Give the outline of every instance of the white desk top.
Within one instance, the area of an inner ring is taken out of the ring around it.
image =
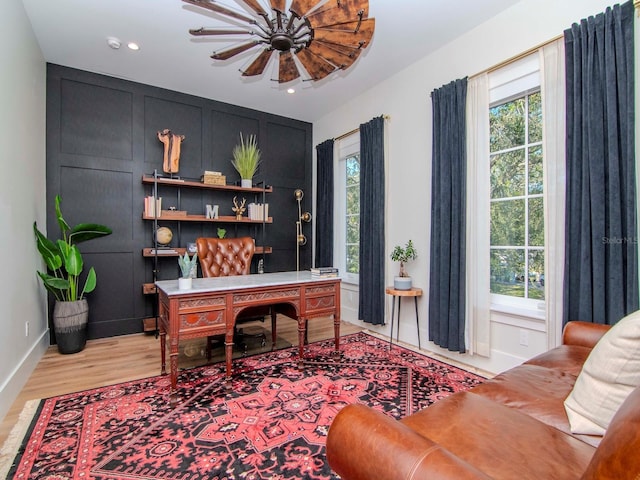
[[[310,283],[337,280],[341,279],[338,277],[320,278],[312,276],[310,271],[291,272],[282,272],[259,274],[206,278],[194,278],[192,281],[192,288],[187,290],[180,290],[178,287],[178,280],[165,280],[155,282],[156,286],[168,296],[184,294],[220,292],[250,288],[275,286],[296,283]]]

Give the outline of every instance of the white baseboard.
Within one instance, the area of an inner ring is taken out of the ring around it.
[[[43,332],[4,383],[0,388],[0,419],[4,418],[17,397],[37,365],[49,347],[49,331],[48,329]]]

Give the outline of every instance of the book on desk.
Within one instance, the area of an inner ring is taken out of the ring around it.
[[[338,268],[332,267],[315,267],[310,269],[312,277],[319,278],[324,278],[337,277],[339,273]]]

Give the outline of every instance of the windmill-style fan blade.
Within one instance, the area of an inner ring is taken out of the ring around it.
[[[264,17],[269,15],[268,14],[259,3],[255,0],[242,0],[259,15],[260,15]]]
[[[198,36],[223,35],[253,34],[253,32],[249,30],[242,30],[220,29],[208,29],[203,27],[203,28],[194,29],[190,29],[189,32],[191,35]]]
[[[255,20],[221,6],[209,0],[183,0],[184,2],[189,4],[207,9],[214,12],[252,24],[254,24]]]
[[[242,73],[243,76],[254,76],[262,74],[273,52],[273,50],[269,48],[264,50]]]
[[[286,51],[284,52],[280,52],[279,65],[279,74],[278,83],[285,83],[293,80],[299,77],[300,75],[292,55],[290,51]]]
[[[361,19],[363,20],[368,18],[368,14],[369,4],[368,0],[342,0],[338,2],[328,2],[325,6],[306,16],[314,28],[356,21],[360,19],[359,12],[363,12]]]
[[[270,0],[270,2],[272,9],[282,12],[285,12],[285,5],[286,1],[284,0]]]
[[[301,17],[308,13],[311,9],[321,2],[321,0],[293,0],[289,10],[293,13],[299,17]]]
[[[255,46],[260,42],[256,41],[250,41],[252,42],[245,43],[233,48],[219,52],[214,52],[210,57],[216,60],[226,60]]]
[[[345,69],[352,65],[363,50],[359,48],[346,47],[338,45],[328,44],[320,41],[314,40],[308,48],[310,52],[324,59],[341,69]]]
[[[307,49],[303,49],[295,54],[313,80],[318,80],[324,78],[331,73],[337,70],[336,66],[328,62],[322,58],[313,54]]]
[[[360,22],[352,22],[339,25],[335,28],[323,27],[314,28],[314,38],[329,43],[339,44],[348,46],[366,48],[373,34],[375,26],[375,19],[371,18]]]

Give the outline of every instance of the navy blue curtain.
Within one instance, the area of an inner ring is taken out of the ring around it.
[[[566,63],[567,184],[566,195],[566,233],[564,291],[564,321],[581,320],[612,325],[627,314],[638,309],[638,292],[634,134],[634,8],[630,0],[621,6],[617,5],[596,16],[583,20],[564,32]]]
[[[334,183],[334,170],[333,166],[334,156],[334,139],[329,139],[316,146],[317,158],[317,184],[316,207],[316,228],[315,239],[316,243],[315,256],[315,267],[333,266],[333,229]]]
[[[384,299],[385,293],[384,276],[385,254],[385,230],[384,226],[385,196],[384,137],[384,119],[381,115],[365,124],[360,125],[360,195],[359,266],[359,319],[372,324],[384,324]]]
[[[466,105],[467,79],[465,78],[450,83],[432,92],[433,116],[432,183],[430,271],[429,306],[429,339],[438,345],[452,351],[465,352],[465,300],[466,290],[465,275],[466,171]]]

